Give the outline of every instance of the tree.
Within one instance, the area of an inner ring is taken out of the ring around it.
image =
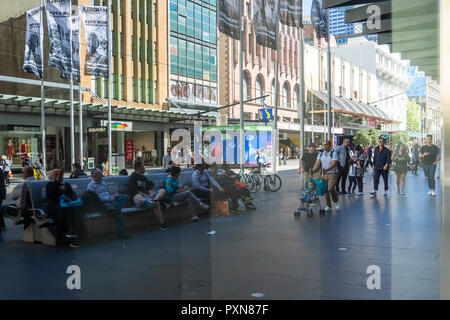
[[[369,145],[371,140],[369,135],[369,131],[367,130],[358,130],[353,138],[353,143],[356,145],[361,145],[365,146]]]
[[[414,131],[419,132],[420,130],[420,106],[411,100],[408,100],[407,105],[407,111],[406,115],[407,123],[407,128]]]
[[[374,128],[370,128],[368,131],[369,138],[370,140],[369,144],[376,145],[378,144],[378,141],[380,136],[380,132],[379,130]]]
[[[392,135],[392,140],[391,140],[393,145],[397,145],[400,142],[404,143],[402,144],[406,144],[410,141],[410,137],[408,131],[404,130],[406,131],[400,131]]]

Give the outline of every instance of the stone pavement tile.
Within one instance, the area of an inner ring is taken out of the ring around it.
[[[419,275],[421,279],[433,280],[440,281],[441,277],[441,269],[439,268],[425,268],[423,272]]]

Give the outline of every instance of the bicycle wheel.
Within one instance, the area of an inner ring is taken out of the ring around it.
[[[259,179],[258,179],[254,176],[253,175],[249,175],[247,186],[249,190],[251,193],[255,193],[259,191],[260,187],[260,183]]]
[[[267,175],[264,179],[264,185],[268,187],[271,192],[276,192],[281,188],[282,184],[281,178],[277,175],[275,174],[273,175]]]

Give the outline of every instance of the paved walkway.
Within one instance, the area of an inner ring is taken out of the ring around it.
[[[371,174],[366,175],[365,196],[344,196],[341,210],[321,216],[295,218],[293,214],[298,199],[299,175],[293,170],[279,172],[283,180],[283,188],[277,193],[260,191],[255,197],[258,210],[228,217],[214,217],[194,223],[188,222],[171,226],[167,232],[150,229],[133,232],[131,241],[120,241],[112,236],[88,244],[81,248],[50,247],[37,244],[32,245],[20,242],[20,228],[11,227],[9,219],[4,243],[0,243],[0,299],[254,299],[252,293],[263,293],[266,299],[438,299],[440,292],[441,197],[428,196],[423,173],[418,177],[407,175],[406,196],[396,195],[395,186],[388,196],[370,200],[368,193],[371,189]],[[73,263],[81,267],[81,290],[68,291],[66,268]],[[381,290],[368,290],[366,268],[375,264],[381,268]],[[216,235],[205,235],[215,229]]]

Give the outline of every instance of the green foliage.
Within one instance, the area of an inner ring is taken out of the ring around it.
[[[410,137],[408,131],[401,131],[397,133],[392,135],[392,140],[391,140],[393,145],[397,145],[400,142],[404,143],[402,144],[406,144],[410,141]]]
[[[353,138],[353,144],[355,145],[368,146],[371,144],[375,145],[378,143],[378,139],[380,135],[380,134],[379,130],[372,128],[368,129],[370,130],[358,130]]]
[[[407,127],[411,130],[418,132],[420,131],[420,106],[412,101],[408,99],[407,106],[407,112],[406,116],[407,122]]]

